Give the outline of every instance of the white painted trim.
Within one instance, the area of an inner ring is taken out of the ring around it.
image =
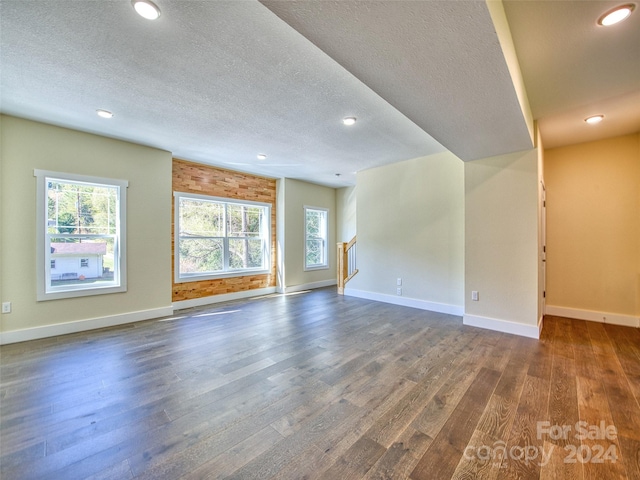
[[[640,328],[640,317],[635,317],[635,316],[587,310],[548,305],[545,308],[545,314],[550,315],[559,316],[596,322],[610,324]]]
[[[278,288],[278,293],[290,293],[295,292],[326,287],[337,285],[337,279],[327,280],[319,281],[303,284],[291,286],[287,286]]]
[[[173,308],[170,306],[158,308],[102,317],[88,319],[56,324],[4,332],[0,333],[0,344],[8,344],[51,337],[125,324],[156,318],[173,315]]]
[[[276,287],[267,287],[265,288],[255,289],[231,293],[215,295],[193,299],[173,302],[173,309],[177,310],[208,305],[229,301],[276,293]]]
[[[464,312],[464,307],[455,305],[427,301],[418,299],[366,291],[345,287],[344,295],[360,298],[409,307],[458,316],[462,316]]]
[[[542,323],[539,321],[537,326],[524,324],[500,319],[464,314],[463,319],[463,324],[470,326],[487,329],[495,331],[522,336],[530,338],[539,339],[542,328]]]

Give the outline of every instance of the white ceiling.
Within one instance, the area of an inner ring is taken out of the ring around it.
[[[0,110],[4,113],[170,150],[176,157],[274,177],[290,177],[332,186],[355,184],[355,171],[447,150],[466,160],[530,148],[531,144],[493,24],[484,1],[276,1],[156,0],[163,12],[159,20],[150,23],[135,14],[129,0],[91,1],[63,0],[0,0]],[[505,7],[535,118],[539,118],[545,146],[549,137],[557,145],[597,138],[592,127],[581,138],[573,124],[584,130],[583,112],[593,101],[601,108],[617,108],[623,121],[606,112],[607,136],[640,130],[638,101],[640,86],[638,11],[628,22],[626,35],[607,32],[609,41],[595,48],[591,37],[604,34],[592,28],[598,15],[611,6],[611,2],[505,2]],[[97,108],[114,111],[115,117],[107,121],[94,115]],[[352,128],[341,125],[341,118],[354,115],[359,120]],[[258,152],[269,155],[266,161],[256,160]],[[593,64],[606,66],[607,76]],[[555,21],[557,13],[570,23]],[[586,81],[580,72],[596,79]]]
[[[612,8],[628,1],[536,1],[506,0],[504,4],[534,117],[538,120],[545,148],[549,148],[595,140],[640,131],[640,8],[629,18],[616,26],[604,27],[597,25],[597,18]],[[596,126],[586,124],[583,119],[595,114],[605,114],[605,120]]]

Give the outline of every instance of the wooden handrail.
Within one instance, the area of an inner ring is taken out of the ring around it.
[[[354,277],[358,273],[358,269],[356,267],[356,235],[348,242],[339,242],[337,245],[338,250],[337,259],[338,266],[337,271],[337,285],[339,294],[344,294],[344,290],[346,283]]]

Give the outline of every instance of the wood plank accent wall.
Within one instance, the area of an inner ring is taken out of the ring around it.
[[[271,274],[253,275],[179,283],[175,283],[175,213],[174,208],[175,204],[172,199],[172,277],[172,301],[179,301],[276,286],[276,180],[177,159],[173,159],[172,187],[174,192],[180,192],[260,202],[271,204]]]

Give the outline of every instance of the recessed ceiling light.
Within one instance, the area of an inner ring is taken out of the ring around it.
[[[159,7],[149,0],[132,0],[132,4],[135,10],[138,14],[144,18],[149,20],[153,20],[157,19],[160,15],[160,11]]]
[[[266,160],[268,155],[260,153],[262,154],[258,154],[257,157],[258,160]]]
[[[635,4],[624,4],[626,5],[621,5],[613,9],[606,12],[598,19],[597,24],[604,26],[608,26],[613,25],[622,21],[629,17],[635,8]]]
[[[584,120],[589,124],[596,124],[602,121],[604,117],[604,115],[600,115],[594,115],[587,118]]]
[[[101,109],[97,109],[99,110],[96,110],[97,115],[103,118],[111,118],[115,115],[111,112],[106,110]]]
[[[344,118],[343,119],[343,124],[349,126],[354,125],[356,122],[356,117],[346,117]]]

